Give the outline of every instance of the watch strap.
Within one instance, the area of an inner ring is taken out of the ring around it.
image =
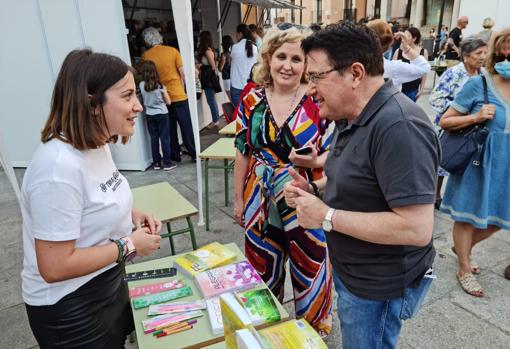
[[[326,214],[325,219],[326,220],[332,223],[332,219],[335,211],[337,210],[333,208],[329,208]]]

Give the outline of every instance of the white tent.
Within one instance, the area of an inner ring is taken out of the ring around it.
[[[5,50],[0,53],[1,74],[4,78],[0,95],[6,99],[0,126],[3,132],[0,136],[0,161],[19,199],[19,187],[12,166],[27,166],[32,153],[38,142],[32,135],[38,134],[51,97],[51,89],[62,60],[71,49],[87,46],[99,51],[112,53],[129,62],[129,59],[121,0],[78,0],[71,2],[64,0],[57,0],[53,2],[43,2],[37,1],[29,4],[12,1],[6,3],[7,7],[0,14],[0,18],[7,27],[15,29],[17,35],[6,35],[1,38],[2,47],[10,47],[13,51],[20,50],[20,56],[8,55]],[[194,48],[193,41],[191,0],[172,0],[176,31],[183,58],[190,109],[194,132],[197,155],[200,151],[199,128],[194,72]],[[146,150],[140,145],[145,142],[140,122],[136,125],[137,136],[127,146],[113,145],[114,161],[122,163],[124,169],[145,169],[147,161]],[[197,161],[196,171],[199,217],[198,224],[203,226],[202,183],[201,163]],[[32,100],[19,113],[19,98],[26,98],[26,94],[20,91],[27,86],[39,92],[31,95]],[[127,162],[134,159],[135,165]],[[22,149],[24,154],[20,155]]]
[[[172,0],[172,7],[174,15],[175,28],[179,44],[180,52],[183,59],[186,81],[186,87],[192,120],[196,150],[198,155],[200,151],[199,126],[195,83],[194,79],[195,75],[194,54],[193,32],[192,25],[192,13],[191,0]],[[203,211],[202,188],[202,174],[201,161],[196,161],[197,181],[198,207],[199,212],[198,223],[199,226],[204,224]]]

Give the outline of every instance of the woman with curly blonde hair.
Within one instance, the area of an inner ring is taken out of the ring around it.
[[[290,271],[294,294],[296,316],[305,318],[323,337],[330,333],[332,322],[332,276],[324,231],[320,229],[305,229],[298,224],[295,209],[287,206],[283,193],[283,185],[292,180],[291,174],[297,172],[311,181],[323,176],[321,165],[324,161],[328,143],[327,122],[319,117],[319,108],[306,93],[305,58],[301,45],[304,34],[295,27],[284,30],[271,29],[264,37],[258,63],[254,70],[253,79],[258,86],[247,93],[240,103],[237,121],[235,176],[235,202],[234,215],[236,220],[245,230],[245,250],[247,258],[278,298],[283,301],[286,262],[290,259]]]

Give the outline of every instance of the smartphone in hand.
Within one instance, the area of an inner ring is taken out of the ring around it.
[[[312,147],[310,146],[305,146],[301,148],[295,150],[296,154],[301,155],[307,155],[311,153],[312,153]]]

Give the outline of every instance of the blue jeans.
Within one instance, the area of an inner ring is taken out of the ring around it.
[[[430,287],[432,279],[424,277],[417,288],[413,288],[409,287],[405,289],[403,297],[380,301],[361,298],[349,292],[335,272],[333,278],[338,298],[337,310],[340,322],[342,337],[343,349],[383,349],[396,348],[402,325],[402,320],[406,320],[416,315]]]
[[[213,89],[208,88],[204,88],[203,91],[204,91],[206,96],[207,102],[211,111],[212,119],[213,122],[217,122],[219,118],[219,114],[217,104],[215,98],[215,93]]]
[[[159,151],[160,147],[160,140],[161,142],[161,147],[163,154],[163,165],[170,165],[172,164],[170,152],[170,144],[169,121],[169,115],[167,114],[146,115],[147,126],[150,135],[151,143],[151,147],[153,162],[157,163],[161,163],[161,156]]]
[[[236,109],[238,105],[241,97],[242,91],[242,89],[238,89],[231,86],[230,92],[232,104],[233,104]]]

